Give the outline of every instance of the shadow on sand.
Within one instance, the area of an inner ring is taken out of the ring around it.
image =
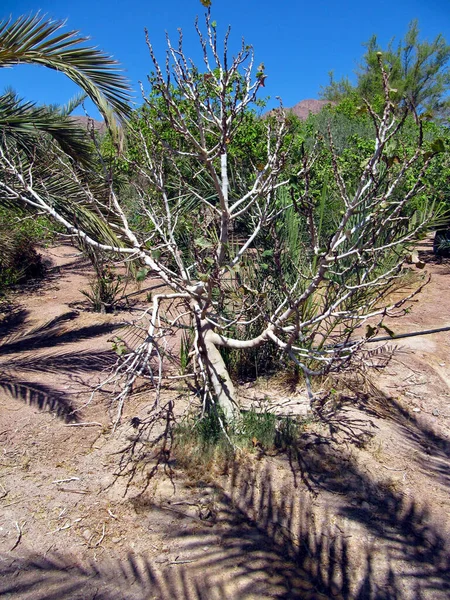
[[[72,399],[71,394],[50,385],[32,381],[26,374],[95,372],[111,367],[118,357],[111,351],[64,351],[64,345],[100,336],[111,332],[122,326],[114,323],[102,323],[79,327],[68,327],[78,316],[77,311],[69,311],[41,325],[30,328],[28,321],[28,311],[12,309],[4,318],[0,326],[0,388],[9,395],[41,410],[50,411],[67,423],[76,422],[80,418]]]
[[[293,487],[280,487],[275,474],[269,467],[253,467],[235,463],[230,472],[227,485],[217,491],[217,519],[189,530],[181,526],[182,517],[170,529],[169,542],[181,556],[170,562],[164,555],[148,557],[130,553],[123,560],[80,563],[70,556],[16,556],[4,555],[0,557],[0,594],[8,600],[62,600],[66,599],[129,600],[159,599],[202,600],[233,598],[237,600],[264,598],[292,599],[391,600],[409,599],[422,600],[447,598],[450,591],[450,561],[440,534],[428,521],[426,511],[386,490],[374,500],[366,477],[355,469],[349,479],[349,486],[356,478],[371,504],[368,509],[342,507],[340,526],[329,512],[317,512],[307,493]],[[354,546],[355,524],[360,525],[372,541]],[[150,522],[157,509],[150,500],[140,508],[145,509]],[[325,477],[333,479],[331,470]]]
[[[379,484],[330,438],[307,432],[284,454],[267,460],[231,463],[225,484],[214,489],[216,510],[204,523],[199,519],[185,527],[186,514],[175,517],[166,532],[168,545],[177,551],[173,561],[164,554],[127,554],[124,558],[81,562],[71,555],[12,553],[0,554],[0,595],[7,600],[219,600],[232,598],[236,600],[264,599],[411,600],[446,600],[450,595],[450,560],[447,541],[439,525],[434,524],[425,508],[394,489]],[[449,485],[448,462],[450,444],[397,404],[380,393],[377,398],[360,396],[358,407],[372,417],[390,419],[401,429],[406,441],[419,451],[414,456],[415,465]],[[356,444],[365,441],[365,421],[349,411],[346,418],[344,399],[339,407],[321,417],[329,420],[330,432],[344,435],[346,442]],[[57,370],[65,364],[77,365],[80,371],[92,369],[96,357],[71,353],[44,357],[41,370]],[[64,319],[27,334],[32,343],[35,334],[37,347],[47,348],[48,331],[56,328],[56,340],[65,340],[66,331],[58,331]],[[151,521],[162,508],[155,505],[150,495],[143,495],[140,501],[141,516]],[[11,318],[7,347],[20,348],[14,336],[22,327],[24,315]],[[11,358],[21,371],[38,369],[30,358],[11,352]],[[330,508],[315,502],[320,490],[337,500]],[[280,465],[289,477],[281,481],[278,472]]]

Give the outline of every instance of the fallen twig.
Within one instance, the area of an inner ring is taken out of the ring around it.
[[[386,469],[392,471],[405,471],[407,470],[403,468],[397,469],[399,468],[392,468],[388,467],[382,463],[380,463],[382,467],[383,466]]]
[[[450,326],[443,327],[431,329],[418,331],[407,333],[400,334],[396,334],[389,336],[374,337],[366,340],[365,339],[366,343],[372,343],[382,341],[388,341],[392,340],[418,336],[426,335],[443,332],[450,331]]]
[[[58,484],[73,481],[78,481],[81,479],[78,477],[71,477],[69,478],[57,480],[52,481],[53,484]]]
[[[11,502],[2,506],[3,509],[16,504],[21,502],[23,500],[17,500],[12,502]]]
[[[98,426],[103,427],[103,424],[98,422],[83,422],[81,423],[74,423],[66,424],[65,427],[81,427]]]
[[[14,523],[18,532],[18,535],[17,539],[15,543],[10,550],[11,551],[13,551],[19,544],[22,538],[22,530],[18,522],[17,521]]]
[[[203,520],[195,516],[191,515],[188,514],[180,510],[166,506],[161,505],[159,508],[173,512],[183,517],[192,519],[197,522],[212,528],[213,524],[212,522],[207,520]]]
[[[58,487],[58,491],[68,492],[72,493],[83,494],[88,494],[89,492],[89,490],[81,490],[73,489]]]
[[[99,539],[95,544],[91,545],[91,544],[89,539],[88,546],[90,548],[97,548],[102,542],[105,537],[106,530],[106,526],[104,522],[102,529],[102,533]],[[91,538],[92,539],[93,535]]]
[[[63,526],[56,529],[52,531],[47,533],[47,535],[49,535],[65,530],[69,529],[72,525],[71,523],[68,523],[64,525]]]

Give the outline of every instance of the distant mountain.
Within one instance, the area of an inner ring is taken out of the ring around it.
[[[104,121],[98,121],[86,116],[72,116],[71,119],[79,126],[84,130],[91,131],[92,126],[96,132],[102,135],[106,132],[106,125]]]
[[[290,108],[284,107],[284,112],[295,114],[299,119],[303,121],[307,119],[310,114],[318,114],[325,106],[329,105],[333,105],[336,103],[325,100],[305,99],[296,104],[295,106]],[[272,109],[263,115],[263,118],[270,114],[274,111]]]
[[[326,106],[335,104],[327,100],[305,99],[296,104],[294,107],[285,109],[287,112],[295,114],[298,118],[302,120],[306,120],[310,113],[317,114]]]

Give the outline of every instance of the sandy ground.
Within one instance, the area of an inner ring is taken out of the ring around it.
[[[392,599],[442,599],[450,597],[449,523],[450,519],[450,332],[400,339],[392,361],[369,380],[351,376],[348,391],[330,396],[316,407],[321,419],[306,427],[298,448],[272,456],[246,455],[220,471],[208,473],[172,464],[172,477],[163,472],[154,478],[144,494],[134,485],[124,496],[125,482],[113,480],[119,452],[134,433],[128,418],[144,410],[150,399],[140,395],[127,403],[125,425],[112,434],[107,403],[101,396],[85,407],[90,391],[116,359],[109,342],[130,314],[100,315],[79,310],[80,288],[86,288],[90,270],[71,247],[61,246],[46,252],[53,266],[43,285],[33,290],[22,290],[14,299],[20,307],[2,325],[0,336],[0,595],[6,599],[236,599],[293,598]],[[388,325],[397,333],[450,326],[450,261],[435,263],[428,241],[420,249],[432,280],[415,300],[411,312]],[[261,396],[276,395],[275,388],[261,383]]]

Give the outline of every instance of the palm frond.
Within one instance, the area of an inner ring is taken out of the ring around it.
[[[80,36],[77,30],[60,32],[65,23],[61,21],[54,21],[38,15],[22,16],[13,21],[11,19],[0,21],[0,68],[23,63],[41,65],[62,72],[79,86],[95,103],[109,125],[114,125],[110,122],[112,110],[121,121],[129,115],[130,86],[125,78],[119,71],[117,62],[109,55],[91,46],[82,46],[89,39]]]
[[[84,101],[87,97],[86,93],[82,92],[82,93],[77,94],[70,99],[66,104],[58,109],[59,114],[64,116],[68,116],[72,114],[74,110],[80,106]]]
[[[0,131],[2,135],[2,143],[12,138],[23,150],[32,149],[35,145],[37,136],[43,133],[50,135],[59,145],[65,153],[83,164],[90,165],[93,160],[93,146],[88,134],[71,119],[55,110],[49,110],[45,107],[36,107],[33,103],[23,101],[11,90],[0,96]]]
[[[0,186],[0,206],[28,211],[31,202],[35,202],[35,193],[39,196],[67,222],[72,224],[71,231],[80,230],[99,243],[106,244],[114,248],[121,248],[128,244],[123,235],[123,224],[119,216],[110,206],[111,194],[110,185],[101,174],[96,173],[93,169],[82,169],[79,165],[75,169],[65,153],[53,142],[47,143],[39,138],[32,152],[26,152],[18,144],[12,143],[3,144],[9,163],[16,165],[16,170],[0,169],[0,183],[4,182],[15,193],[6,192],[5,186]],[[32,171],[32,191],[22,177],[27,179]],[[19,170],[23,175],[18,175]]]

